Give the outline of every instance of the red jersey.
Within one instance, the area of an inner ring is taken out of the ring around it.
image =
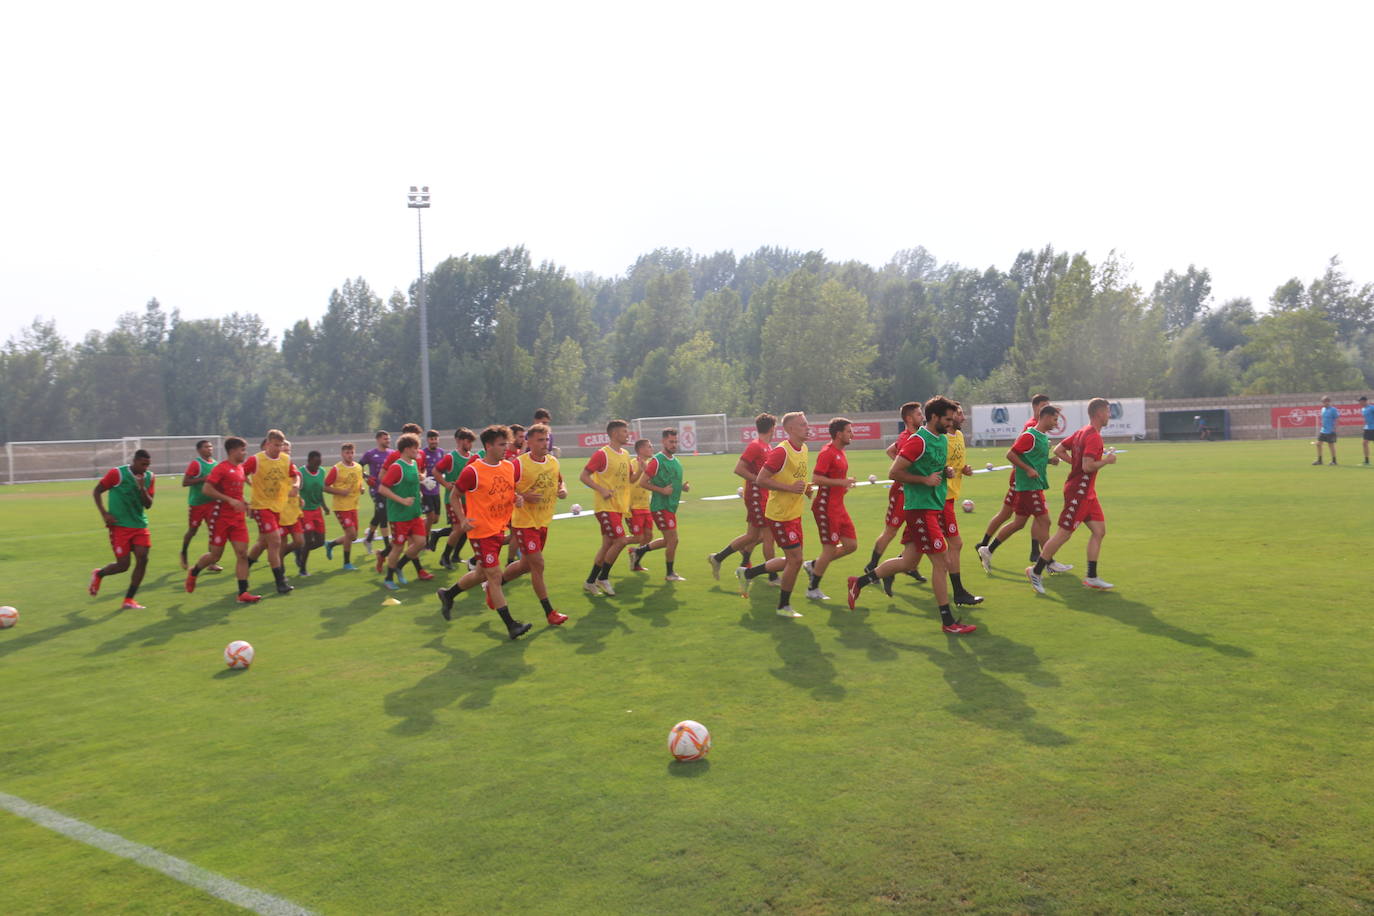
[[[1086,480],[1087,496],[1095,496],[1095,480],[1097,472],[1086,473],[1083,468],[1083,461],[1085,457],[1101,461],[1104,451],[1104,444],[1099,430],[1089,424],[1062,440],[1060,444],[1070,451],[1072,456],[1071,468],[1064,485],[1065,494],[1080,490]]]
[[[471,492],[478,486],[477,470],[474,466],[483,460],[479,459],[469,463],[460,473],[456,485],[457,489],[463,492]],[[517,461],[509,462],[514,465],[514,483],[518,483],[521,478],[521,463]]]
[[[1037,419],[1033,417],[1023,425],[1023,434],[1027,430],[1037,425]],[[1015,483],[1015,467],[1009,473],[1009,486],[1014,489]],[[1026,449],[1015,448],[1018,453],[1023,453]],[[1019,436],[1016,444],[1015,442],[1013,448],[1021,441]]]
[[[245,473],[243,465],[236,465],[227,460],[223,460],[214,467],[206,481],[227,498],[242,501],[245,487]],[[224,503],[219,512],[234,514],[242,516],[241,512]]]
[[[813,474],[835,479],[847,479],[849,466],[845,451],[830,443],[820,450],[813,469]],[[822,486],[818,486],[812,509],[815,514],[843,512],[846,486]]]
[[[762,438],[756,438],[749,443],[742,452],[741,457],[751,475],[756,476],[763,467],[770,451],[769,446]]]
[[[383,469],[388,468],[394,464],[400,457],[400,452],[396,450],[392,450],[388,454],[383,463]],[[423,451],[418,449],[416,457],[416,466],[418,471],[423,472],[426,468],[426,459]]]

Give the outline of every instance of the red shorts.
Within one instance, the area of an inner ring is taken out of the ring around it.
[[[303,519],[298,517],[296,521],[288,525],[283,524],[279,527],[283,536],[290,534],[299,537],[303,537],[304,531]]]
[[[114,554],[117,558],[122,557],[132,552],[132,548],[136,546],[150,547],[150,539],[149,528],[133,528],[117,526],[108,527],[109,537]]]
[[[813,513],[822,543],[825,544],[838,545],[842,539],[857,539],[857,533],[851,518],[845,510],[837,514],[828,512]]]
[[[957,537],[959,533],[957,522],[957,518],[953,499],[947,499],[942,512],[942,527],[946,537],[950,538]]]
[[[216,545],[223,545],[231,542],[246,543],[250,540],[245,516],[240,512],[230,510],[217,512],[212,515],[210,526],[211,544]]]
[[[624,537],[625,531],[622,514],[617,512],[608,512],[596,511],[594,514],[600,526],[602,535],[608,537],[620,538]]]
[[[252,516],[257,523],[260,534],[266,534],[280,529],[280,521],[278,513],[268,509],[256,509],[251,511]]]
[[[1047,514],[1045,491],[1041,490],[1033,490],[1031,491],[1020,491],[1016,493],[1016,499],[1013,507],[1015,514],[1020,516],[1039,517]]]
[[[325,524],[323,511],[319,509],[314,510],[304,510],[301,516],[300,522],[305,532],[309,532],[313,531],[323,534],[325,531]]]
[[[906,522],[906,516],[904,508],[905,495],[903,486],[899,483],[895,483],[890,487],[885,526],[891,528],[901,528]]]
[[[516,528],[511,531],[522,555],[528,555],[542,552],[547,542],[548,532],[547,526],[537,528]]]
[[[677,529],[677,523],[675,513],[668,510],[652,511],[652,516],[653,522],[660,532],[665,532]]]
[[[944,518],[944,510],[912,509],[905,512],[906,526],[902,536],[902,544],[916,544],[921,554],[941,554],[947,549],[946,534],[943,528]]]
[[[203,523],[208,523],[212,517],[216,507],[219,501],[211,501],[200,505],[188,507],[189,525],[190,529],[196,529]]]
[[[801,548],[803,541],[803,531],[801,518],[783,521],[777,520],[768,520],[776,546],[783,549]]]
[[[1066,493],[1064,506],[1059,517],[1058,524],[1060,528],[1072,531],[1082,523],[1088,521],[1100,521],[1105,522],[1105,516],[1095,494],[1079,495]]]
[[[424,516],[408,521],[397,521],[393,520],[390,522],[391,538],[393,542],[402,541],[410,537],[427,537],[428,532]]]
[[[358,528],[358,519],[357,510],[335,510],[334,515],[340,527],[346,531],[351,530],[356,531]]]
[[[744,498],[747,518],[747,524],[751,527],[768,527],[770,523],[765,514],[768,496],[767,491],[747,482],[744,487]]]
[[[630,528],[631,534],[637,537],[650,533],[652,529],[653,519],[652,515],[648,509],[636,509],[631,511]]]
[[[1017,499],[1017,492],[1014,487],[1009,487],[1009,488],[1004,498],[1004,506],[1010,508],[1014,509]]]
[[[504,544],[504,533],[489,537],[476,539],[470,539],[469,543],[472,547],[481,567],[487,569],[500,567],[501,549]]]

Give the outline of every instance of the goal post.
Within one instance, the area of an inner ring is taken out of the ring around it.
[[[679,432],[679,454],[719,454],[732,451],[728,436],[727,414],[688,415],[636,418],[630,421],[634,438],[649,438],[657,448],[663,428],[676,428]]]
[[[96,479],[110,468],[129,463],[137,449],[146,449],[152,456],[151,470],[158,476],[181,475],[193,456],[195,443],[203,438],[215,443],[215,457],[223,458],[223,437],[219,435],[200,436],[168,436],[126,437],[114,439],[22,441],[6,443],[5,454],[7,466],[4,478],[6,483],[52,482]]]

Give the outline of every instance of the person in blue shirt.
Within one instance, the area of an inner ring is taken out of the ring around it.
[[[1374,440],[1374,405],[1370,405],[1366,396],[1359,396],[1358,401],[1363,419],[1363,452],[1365,465],[1370,465],[1370,442]]]
[[[1339,410],[1331,404],[1330,396],[1324,396],[1321,400],[1322,406],[1318,414],[1319,432],[1316,445],[1317,458],[1313,465],[1323,465],[1322,450],[1323,442],[1329,446],[1332,466],[1337,464],[1336,452],[1337,426],[1339,418]]]

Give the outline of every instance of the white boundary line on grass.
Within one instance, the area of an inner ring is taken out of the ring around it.
[[[308,916],[311,912],[289,901],[248,887],[151,847],[133,842],[42,806],[30,803],[18,797],[0,792],[0,808],[70,838],[139,864],[240,907],[265,916]]]

